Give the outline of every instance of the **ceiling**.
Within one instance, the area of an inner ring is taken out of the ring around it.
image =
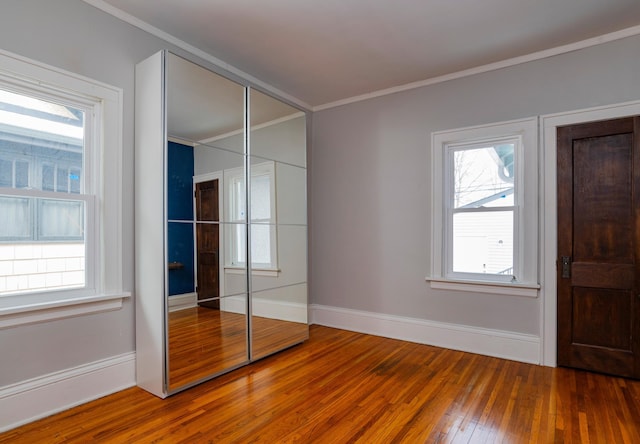
[[[577,42],[629,28],[632,34],[640,33],[640,0],[316,0],[84,0],[96,6],[108,4],[107,10],[122,18],[133,17],[215,57],[293,97],[312,108],[387,89],[422,81]]]

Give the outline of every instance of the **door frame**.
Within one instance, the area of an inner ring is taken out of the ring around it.
[[[540,139],[542,143],[542,159],[540,170],[540,235],[541,284],[540,319],[540,363],[546,366],[557,367],[557,269],[556,265],[557,251],[557,149],[556,129],[560,126],[584,123],[601,120],[606,120],[640,115],[640,101],[629,102],[561,113],[544,115],[540,117]]]

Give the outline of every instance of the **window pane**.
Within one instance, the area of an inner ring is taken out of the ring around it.
[[[0,159],[0,187],[13,187],[13,166],[12,161],[8,160]]]
[[[453,151],[454,187],[453,208],[474,208],[496,206],[513,206],[514,180],[515,176],[514,163],[514,153],[515,145],[511,143],[481,148],[458,150]]]
[[[84,202],[55,200],[5,196],[0,196],[0,268],[4,284],[0,288],[0,294],[5,294],[66,288],[76,288],[85,286],[85,247],[83,236]],[[41,225],[34,230],[35,215],[40,212]]]
[[[58,165],[57,172],[56,191],[65,193],[68,192],[68,170],[59,166]]]
[[[457,213],[453,215],[453,272],[470,273],[503,274],[508,275],[513,274],[513,211],[494,211],[485,212]]]
[[[232,219],[236,221],[241,221],[245,219],[245,192],[244,181],[241,177],[233,180],[232,200],[233,210],[233,214]]]
[[[271,218],[271,209],[270,178],[268,175],[262,175],[258,176],[252,176],[251,181],[251,188],[252,192],[251,197],[251,214],[252,220],[262,219],[262,220]]]
[[[70,192],[76,194],[80,193],[80,189],[81,171],[77,169],[71,169],[70,172],[69,176],[70,184]]]
[[[29,163],[24,161],[16,161],[15,166],[16,173],[15,174],[15,188],[21,189],[22,188],[29,188]]]
[[[78,178],[82,176],[83,166],[84,128],[85,120],[83,111],[75,108],[0,89],[0,125],[3,129],[0,133],[0,156],[9,164],[0,163],[0,185],[18,188],[25,188],[29,186],[47,191],[69,192],[69,169],[72,168],[80,172]],[[42,177],[35,177],[30,185],[28,174],[29,164],[34,165],[34,170]],[[15,182],[12,173],[14,160],[15,162]]]
[[[233,265],[244,265],[246,262],[246,233],[244,224],[237,224],[232,227],[235,238],[233,239],[234,247],[234,257]]]
[[[39,223],[38,232],[40,240],[82,240],[84,237],[84,202],[78,201],[70,201],[43,199],[39,199],[38,206]]]
[[[270,230],[272,227],[268,225],[252,225],[251,233],[252,237],[251,251],[252,257],[252,265],[271,265],[271,253]]]
[[[54,174],[55,168],[49,165],[44,165],[42,168],[42,190],[47,191],[54,191]]]
[[[31,224],[29,199],[25,198],[4,196],[0,196],[0,241],[20,240],[31,239],[32,224]]]

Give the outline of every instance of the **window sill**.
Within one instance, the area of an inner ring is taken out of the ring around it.
[[[457,280],[438,278],[431,278],[427,277],[426,281],[430,282],[431,289],[460,291],[480,293],[484,293],[514,296],[537,298],[540,287],[540,285],[536,284],[508,283],[492,282]]]
[[[252,268],[251,272],[253,276],[274,277],[278,277],[281,269]],[[247,269],[239,267],[225,267],[225,273],[232,274],[246,274]]]
[[[0,329],[61,319],[78,316],[121,309],[124,299],[131,296],[131,292],[119,292],[112,294],[103,294],[94,296],[74,298],[31,304],[27,304],[19,306],[15,305],[8,307],[0,307]]]

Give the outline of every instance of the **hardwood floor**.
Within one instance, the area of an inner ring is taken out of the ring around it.
[[[164,400],[159,399],[137,388],[131,388],[0,435],[0,443],[60,443],[64,442],[145,443],[159,442],[176,443],[420,443],[424,442],[489,443],[640,443],[640,382],[563,368],[553,369],[312,325],[309,341]]]
[[[169,313],[169,373],[170,389],[175,389],[248,361],[247,340],[247,320],[245,315],[201,307],[194,307]],[[288,344],[301,342],[308,338],[308,325],[268,318],[252,316],[253,332],[252,343],[254,360],[285,348]]]

